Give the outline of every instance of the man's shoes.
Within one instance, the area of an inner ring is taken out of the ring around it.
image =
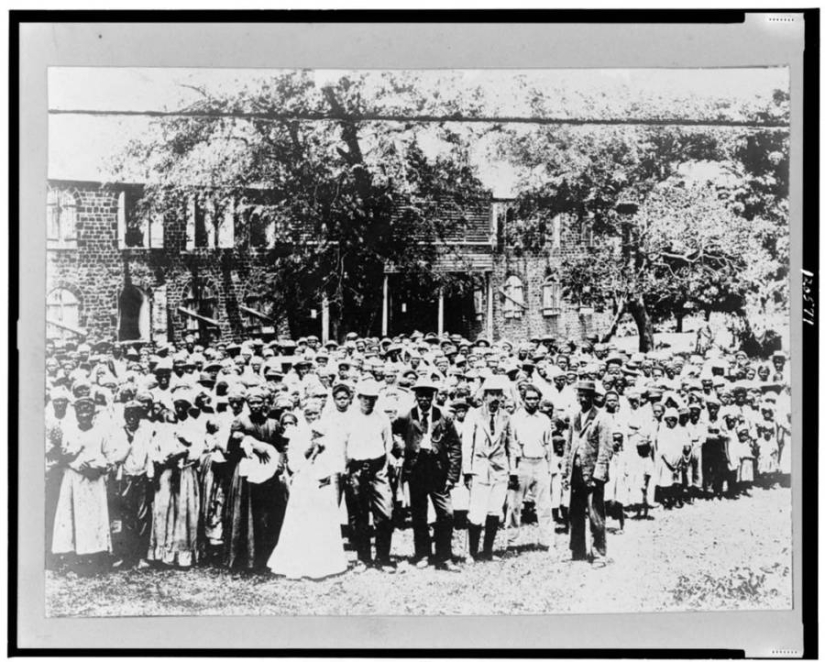
[[[450,560],[445,561],[436,564],[436,569],[441,571],[454,572],[460,572],[460,569]]]
[[[380,561],[375,563],[375,567],[382,572],[386,574],[395,574],[397,571],[397,566],[394,562],[390,561]]]
[[[595,569],[600,569],[605,567],[611,563],[611,560],[604,558],[597,558],[592,561],[591,566]]]
[[[368,568],[367,564],[359,560],[354,565],[352,569],[353,573],[358,574],[363,574]]]
[[[426,569],[430,564],[429,560],[426,556],[417,560],[414,559],[412,564],[413,564],[415,568],[420,569]]]
[[[476,561],[476,558],[471,555],[467,555],[464,560],[465,564],[470,566],[475,565]]]
[[[551,548],[551,546],[546,544],[538,543],[536,546],[539,551],[549,551]]]

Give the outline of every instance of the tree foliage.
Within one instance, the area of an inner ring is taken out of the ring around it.
[[[180,214],[193,197],[212,207],[210,217],[217,225],[234,216],[242,238],[236,250],[249,250],[249,238],[266,226],[276,249],[267,253],[268,266],[264,296],[275,316],[287,315],[292,323],[306,316],[306,309],[317,306],[323,293],[342,314],[341,326],[364,333],[372,331],[380,314],[381,280],[387,263],[401,275],[427,288],[449,280],[449,275],[433,269],[437,250],[450,250],[442,240],[461,229],[463,212],[487,197],[468,159],[466,144],[444,126],[430,129],[416,123],[363,121],[363,115],[398,106],[420,110],[433,103],[412,75],[394,74],[345,76],[327,85],[319,85],[309,72],[286,72],[257,87],[225,95],[201,89],[202,98],[193,108],[205,116],[160,119],[158,137],[133,143],[122,161],[147,163],[145,195],[141,203],[143,213]],[[214,111],[242,113],[279,112],[322,116],[328,119],[314,121],[211,117]],[[458,102],[453,97],[444,101],[447,110]]]
[[[560,215],[579,233],[583,227],[592,228],[596,238],[588,253],[565,261],[560,272],[566,296],[576,303],[612,306],[617,315],[610,336],[625,313],[632,314],[639,328],[642,349],[652,346],[652,322],[695,310],[743,313],[748,303],[763,305],[769,297],[776,305],[787,307],[788,228],[787,201],[788,139],[787,130],[665,126],[554,128],[503,135],[500,152],[522,168],[523,176],[516,211],[518,219],[511,241],[523,250],[543,251],[553,218]],[[775,122],[787,119],[787,95],[777,90],[765,110],[753,110],[750,117]]]

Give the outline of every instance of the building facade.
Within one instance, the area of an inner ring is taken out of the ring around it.
[[[187,334],[236,340],[256,335],[276,337],[287,333],[285,321],[270,314],[263,296],[268,259],[275,248],[265,229],[240,228],[232,209],[220,212],[227,216],[216,228],[201,221],[205,212],[192,206],[180,214],[140,219],[131,218],[142,190],[139,185],[50,180],[47,204],[47,338],[87,337],[94,340],[147,341],[176,340]],[[391,265],[386,265],[383,287],[383,308],[374,333],[391,336],[416,330],[458,333],[471,339],[481,335],[515,341],[543,335],[576,339],[606,330],[611,313],[570,305],[563,297],[557,269],[566,257],[588,249],[594,239],[556,218],[542,253],[523,255],[507,243],[503,229],[512,220],[510,200],[490,200],[463,211],[459,230],[448,240],[449,250],[440,251],[433,268],[462,276],[468,285],[457,292],[412,292],[402,289]],[[327,302],[319,299],[299,328],[320,337],[338,339],[349,330],[340,328]]]

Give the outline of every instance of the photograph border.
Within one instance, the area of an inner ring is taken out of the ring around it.
[[[252,66],[229,60],[271,58],[271,67],[330,68],[437,68],[508,68],[549,68],[547,57],[558,59],[560,45],[547,36],[592,30],[600,24],[624,25],[621,35],[601,55],[603,66],[627,67],[628,43],[656,27],[684,27],[706,67],[713,58],[729,57],[743,67],[748,45],[740,44],[746,11],[709,10],[517,11],[362,11],[316,12],[46,11],[10,13],[9,221],[9,549],[8,654],[17,656],[112,655],[282,656],[441,657],[448,646],[450,657],[734,657],[739,656],[816,657],[818,651],[817,500],[818,448],[797,443],[803,457],[793,457],[794,472],[801,470],[802,484],[794,482],[794,609],[788,612],[714,612],[642,614],[452,617],[365,616],[353,617],[151,617],[44,619],[42,586],[20,562],[42,547],[42,514],[23,518],[20,489],[35,495],[34,510],[42,503],[42,479],[21,481],[21,471],[39,466],[21,442],[42,432],[43,339],[31,330],[42,329],[45,312],[38,299],[45,277],[45,228],[33,223],[21,234],[22,219],[40,218],[45,204],[46,108],[44,65],[163,66],[152,63],[165,56],[169,66],[205,66],[211,56],[223,66]],[[793,369],[793,436],[804,436],[818,439],[818,344],[815,309],[812,324],[802,323],[802,269],[809,273],[814,302],[818,295],[819,9],[783,13],[804,20],[803,34],[790,41],[767,29],[764,11],[750,12],[751,28],[761,27],[764,39],[750,45],[754,66],[766,65],[780,52],[791,69],[791,292],[791,352]],[[227,32],[253,35],[234,49],[223,43],[206,52],[202,47],[173,62],[165,50],[135,56],[135,34],[160,34],[171,27],[216,23]],[[231,618],[233,630],[254,633],[263,622],[270,629],[278,620],[297,630],[270,642],[278,648],[199,648],[185,644],[203,640],[209,623]],[[703,631],[712,641],[731,640],[730,647],[665,649],[640,622],[652,618],[667,637],[675,621],[688,630]],[[755,635],[770,619],[788,629],[771,644],[745,642],[742,631],[725,623],[750,618]],[[504,23],[519,45],[497,54],[478,46],[471,37],[500,30]],[[658,66],[704,66],[684,64],[684,42],[674,42],[662,28],[649,47],[673,49]],[[550,630],[565,645],[578,634],[580,643],[590,643],[583,632],[602,632],[597,645],[578,648],[553,647],[542,620],[555,619]],[[344,631],[321,648],[305,645],[320,619]],[[281,58],[272,58],[272,46],[259,43],[262,28],[291,33],[292,41],[282,46]],[[301,29],[314,35],[318,42],[284,54]],[[432,49],[420,54],[413,39],[426,26],[434,37]],[[113,648],[111,639],[159,641],[165,646]],[[175,647],[175,629],[192,619],[197,636],[179,638],[184,647]],[[412,632],[428,632],[433,647],[408,647]],[[451,50],[437,40],[447,27],[460,39]],[[533,637],[538,647],[511,647],[508,642]],[[550,53],[537,58],[538,39],[547,39]],[[132,34],[126,39],[110,38],[126,26]],[[651,648],[638,647],[639,635],[653,644]],[[615,633],[617,621],[634,632]],[[710,41],[724,34],[725,41],[714,48]],[[62,38],[37,43],[50,33]],[[123,639],[124,627],[139,631]],[[21,264],[32,265],[22,280]],[[166,633],[146,637],[145,631]]]

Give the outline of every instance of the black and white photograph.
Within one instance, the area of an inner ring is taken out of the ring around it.
[[[801,441],[792,437],[791,374],[801,369],[791,349],[790,115],[793,99],[788,66],[662,68],[382,69],[55,66],[48,69],[48,174],[46,208],[45,509],[45,613],[48,618],[154,616],[623,614],[789,610],[794,607],[792,461]]]

